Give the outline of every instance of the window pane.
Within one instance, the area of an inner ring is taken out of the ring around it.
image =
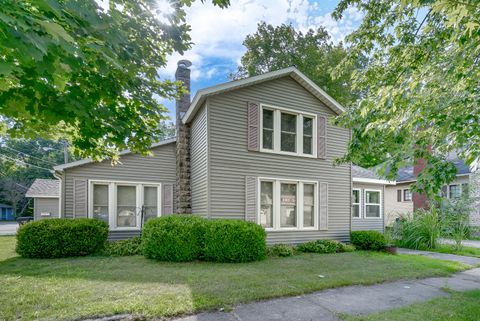
[[[312,137],[313,131],[313,119],[304,116],[303,119],[303,135]]]
[[[313,153],[312,146],[312,137],[303,136],[303,153],[311,155]]]
[[[109,221],[108,194],[109,185],[101,185],[93,184],[93,218],[105,221],[108,225]]]
[[[146,222],[148,219],[153,218],[158,216],[158,196],[157,187],[148,186],[144,186],[144,221]]]
[[[366,203],[379,204],[380,204],[380,192],[374,191],[367,191],[366,194]]]
[[[273,129],[273,123],[274,113],[272,110],[268,110],[264,109],[263,112],[263,128]]]
[[[296,124],[297,116],[289,114],[281,113],[281,151],[296,152]]]
[[[314,225],[314,215],[315,211],[314,210],[315,206],[314,201],[315,201],[314,194],[314,184],[305,184],[303,185],[304,189],[304,209],[303,226],[306,227],[313,227]]]
[[[352,214],[353,217],[358,218],[360,217],[360,205],[356,204],[357,205],[353,205],[353,209]]]
[[[380,206],[378,205],[366,205],[366,211],[365,216],[368,217],[380,217]]]
[[[261,226],[270,228],[273,227],[273,182],[261,182],[261,188],[260,221]]]
[[[297,184],[287,184],[281,183],[281,197],[280,220],[280,227],[296,227],[296,221],[297,213],[296,215],[297,203],[296,194],[297,188]]]
[[[136,227],[136,216],[137,212],[136,205],[136,186],[117,186],[117,227]]]
[[[273,130],[267,129],[263,129],[263,146],[261,146],[265,149],[273,149]]]
[[[356,204],[360,203],[360,194],[359,192],[361,191],[357,190],[353,190],[352,192],[353,194],[353,198],[352,202],[354,203],[358,203]]]
[[[460,198],[461,193],[460,186],[458,185],[450,185],[450,198]]]

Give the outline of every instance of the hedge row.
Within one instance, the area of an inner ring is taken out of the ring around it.
[[[142,245],[145,257],[165,261],[183,261],[202,260],[221,262],[247,262],[265,259],[266,253],[265,230],[257,224],[245,221],[220,219],[216,220],[207,220],[196,216],[172,215],[172,216],[150,219],[145,225],[142,235]]]

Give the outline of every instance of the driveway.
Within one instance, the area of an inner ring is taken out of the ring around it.
[[[463,242],[462,240],[462,245],[468,247],[480,248],[480,241],[474,240],[464,240]],[[448,239],[441,239],[440,242],[446,244],[452,244],[456,243],[452,240]]]
[[[0,236],[9,235],[15,235],[18,228],[18,223],[16,222],[0,222]]]

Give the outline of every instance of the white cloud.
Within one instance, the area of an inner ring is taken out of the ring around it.
[[[329,13],[321,15],[316,14],[322,5],[317,2],[310,2],[306,0],[264,0],[260,1],[246,0],[231,1],[231,6],[226,9],[217,8],[209,1],[204,2],[195,1],[191,7],[186,9],[187,21],[191,28],[192,48],[182,56],[175,54],[169,57],[166,70],[162,71],[162,76],[172,78],[176,68],[176,62],[180,59],[188,59],[193,62],[192,71],[192,81],[211,78],[216,75],[222,74],[226,75],[234,70],[226,70],[225,66],[212,66],[211,62],[218,60],[229,61],[233,64],[238,64],[245,50],[242,44],[247,35],[256,32],[258,22],[264,21],[275,26],[285,23],[291,23],[296,27],[303,31],[309,28],[318,28],[321,24],[328,30],[335,42],[341,41],[347,34],[351,32],[361,19],[361,14],[353,9],[347,9],[341,21],[335,21]]]

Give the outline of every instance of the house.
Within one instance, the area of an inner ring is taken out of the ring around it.
[[[400,168],[397,174],[396,181],[396,185],[390,185],[386,186],[385,197],[385,206],[386,224],[391,225],[398,217],[412,213],[415,209],[428,207],[426,200],[416,193],[412,193],[409,186],[416,181],[416,176],[422,169],[421,164],[414,166],[408,166]],[[457,171],[455,179],[450,183],[442,187],[442,196],[447,199],[457,199],[461,197],[463,193],[468,193],[472,178],[474,174],[468,166],[453,152],[448,158],[455,166]],[[480,225],[480,221],[478,211],[478,206],[475,206],[476,210],[471,216],[473,225]]]
[[[239,219],[255,222],[266,228],[268,243],[296,243],[317,239],[335,239],[348,241],[351,229],[375,229],[383,232],[385,182],[366,170],[360,174],[369,177],[356,177],[350,164],[334,165],[334,160],[344,154],[351,131],[333,125],[329,120],[344,111],[342,106],[295,68],[292,67],[199,90],[191,101],[189,93],[184,95],[176,102],[176,137],[152,145],[153,157],[146,157],[126,151],[122,152],[120,165],[112,166],[108,160],[98,163],[87,159],[53,167],[60,182],[60,218],[89,217],[103,220],[110,225],[110,239],[120,239],[138,235],[145,221],[152,217],[169,215],[173,213],[194,213],[210,219],[222,218]],[[176,78],[190,88],[190,62],[183,60],[178,63]],[[357,201],[352,205],[353,194]]]
[[[15,218],[13,212],[13,206],[1,203],[0,203],[0,221],[7,221],[14,220]]]
[[[27,191],[25,195],[26,197],[33,198],[34,202],[34,219],[58,218],[60,213],[59,209],[60,205],[60,181],[57,179],[36,179],[32,184]]]

